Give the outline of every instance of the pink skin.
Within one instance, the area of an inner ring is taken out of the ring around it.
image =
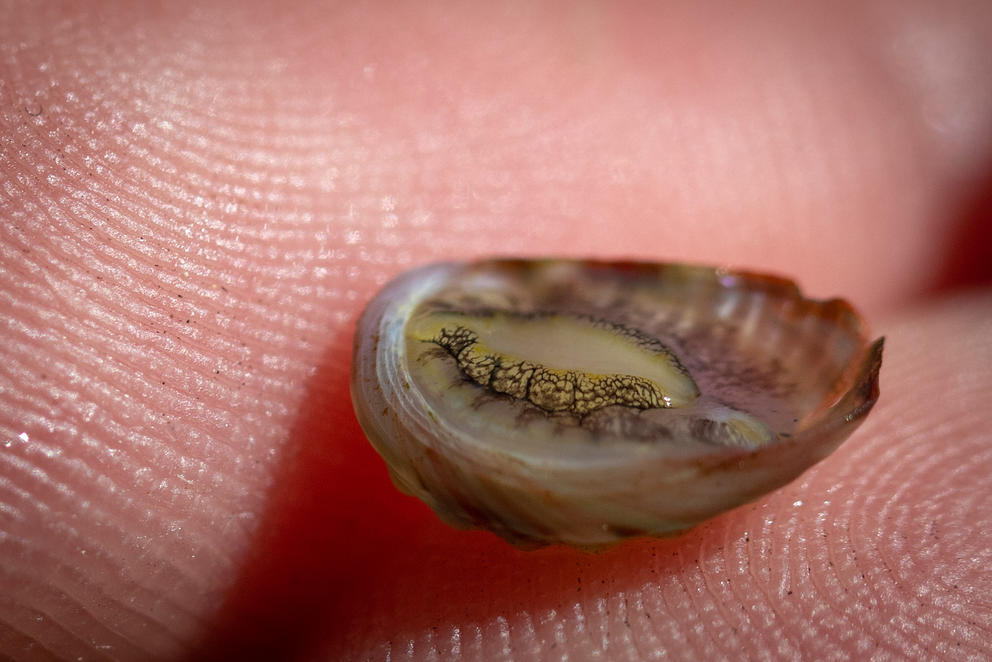
[[[175,7],[12,5],[0,20],[0,656],[135,659],[267,654],[287,659],[588,659],[638,659],[662,652],[687,659],[992,656],[988,530],[992,527],[990,419],[992,310],[988,265],[992,115],[989,3],[874,3],[801,10],[794,3],[721,11],[684,6],[569,4],[482,9],[483,3],[354,8]],[[418,263],[493,254],[594,256],[723,263],[795,276],[813,296],[846,295],[888,338],[879,405],[841,450],[788,486],[672,540],[638,540],[596,556],[561,548],[522,553],[488,533],[451,531],[418,502],[396,492],[356,424],[347,391],[352,331],[363,302],[389,277]]]

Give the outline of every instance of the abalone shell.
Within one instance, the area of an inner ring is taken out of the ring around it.
[[[806,299],[792,282],[778,277],[691,265],[557,260],[491,260],[430,265],[397,277],[369,303],[357,326],[351,393],[360,424],[400,489],[423,500],[445,521],[460,528],[485,528],[524,548],[557,543],[596,548],[635,535],[669,536],[781,486],[833,451],[860,424],[877,399],[883,340],[869,341],[863,321],[846,301]]]

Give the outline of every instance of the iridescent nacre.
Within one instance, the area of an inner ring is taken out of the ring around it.
[[[783,485],[834,450],[857,427],[877,399],[882,339],[870,343],[861,319],[846,302],[806,300],[792,282],[780,278],[705,267],[672,264],[496,260],[462,264],[436,264],[401,275],[372,299],[357,326],[351,393],[362,429],[385,460],[396,487],[425,501],[445,521],[460,528],[483,527],[525,548],[556,543],[592,548],[637,535],[669,536]]]

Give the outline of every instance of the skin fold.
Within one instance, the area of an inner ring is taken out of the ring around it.
[[[992,656],[988,529],[992,526],[990,421],[992,85],[987,68],[992,13],[988,3],[713,4],[509,3],[263,5],[246,4],[7,3],[0,13],[0,657],[15,659],[635,660],[640,659],[978,659]],[[449,530],[422,504],[397,492],[355,421],[347,388],[352,336],[361,307],[392,275],[429,261],[490,256],[565,255],[725,264],[795,277],[813,297],[847,297],[887,339],[879,403],[860,430],[834,454],[786,487],[673,539],[632,541],[596,555],[558,547],[522,553],[488,533]]]

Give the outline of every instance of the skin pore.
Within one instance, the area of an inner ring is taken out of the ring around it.
[[[507,4],[267,6],[251,3],[158,6],[14,4],[0,18],[0,658],[218,659],[249,655],[286,659],[470,659],[645,658],[662,649],[679,658],[933,656],[990,656],[987,555],[992,460],[987,439],[992,304],[987,257],[992,124],[988,3],[856,3],[802,8],[791,2],[722,10],[689,4]],[[363,304],[391,276],[423,262],[499,254],[596,256],[725,264],[794,276],[812,296],[849,298],[888,341],[877,410],[843,448],[789,486],[674,539],[635,541],[596,555],[560,548],[522,553],[487,533],[451,531],[417,501],[398,493],[358,428],[347,393],[352,331]]]

